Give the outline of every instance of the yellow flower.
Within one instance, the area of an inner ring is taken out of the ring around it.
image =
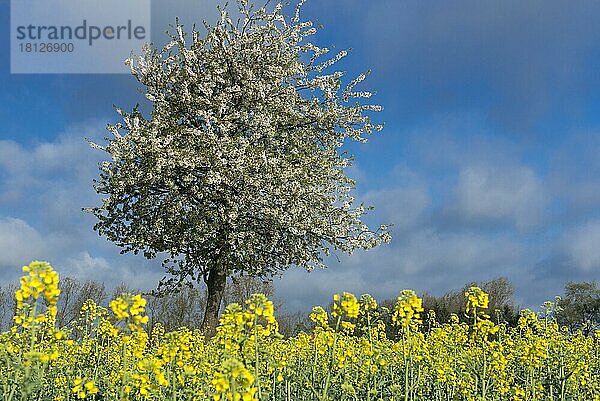
[[[216,392],[213,396],[213,400],[219,400],[223,398],[235,400],[254,400],[256,389],[251,387],[255,379],[251,372],[237,359],[229,359],[223,362],[219,371],[214,373],[212,384]]]
[[[392,321],[395,325],[404,327],[406,328],[422,324],[420,313],[423,312],[422,301],[412,290],[403,290],[397,298],[392,317]]]
[[[58,288],[59,278],[58,273],[54,271],[49,263],[45,262],[34,261],[28,266],[23,266],[23,271],[29,274],[20,278],[20,288],[16,291],[15,298],[19,304],[30,298],[37,299],[41,293],[49,306],[55,306],[60,292]]]
[[[94,394],[98,393],[98,389],[95,384],[94,380],[85,380],[78,375],[73,382],[74,386],[71,388],[72,393],[76,394],[79,399],[84,399],[89,394]]]
[[[480,287],[471,286],[465,293],[467,300],[466,311],[468,315],[471,312],[478,313],[477,309],[487,309],[489,301],[488,294],[484,292]],[[483,313],[483,311],[480,312]]]
[[[366,312],[370,310],[376,310],[377,308],[377,303],[375,299],[369,294],[363,294],[361,297],[361,312]]]
[[[144,315],[145,310],[146,300],[139,295],[133,295],[125,293],[116,299],[110,302],[110,307],[115,316],[119,320],[124,320],[129,319],[129,323],[125,326],[132,332],[141,330],[141,324],[147,324],[149,320],[148,316]]]
[[[328,315],[326,311],[321,307],[319,306],[315,306],[317,307],[313,307],[313,311],[309,316],[311,320],[317,324],[317,327],[320,327],[325,329],[328,328]]]
[[[334,294],[334,302],[332,308],[332,316],[337,317],[357,318],[360,310],[360,305],[356,298],[353,294],[347,292],[343,292],[341,298],[339,294]]]
[[[98,392],[98,388],[96,386],[94,381],[92,379],[91,381],[87,381],[84,386],[87,393],[90,394],[95,394]]]

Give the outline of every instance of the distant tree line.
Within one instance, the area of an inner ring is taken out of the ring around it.
[[[495,323],[505,323],[511,326],[516,325],[519,317],[520,309],[515,303],[514,296],[514,288],[511,282],[506,278],[502,277],[488,281],[467,283],[461,290],[449,292],[441,296],[437,297],[428,293],[423,294],[423,306],[425,311],[425,315],[433,311],[438,322],[448,322],[453,314],[457,316],[460,321],[466,321],[465,308],[466,303],[465,296],[465,292],[472,286],[476,286],[480,288],[489,295],[489,306],[486,312]]]
[[[147,301],[146,312],[150,318],[146,328],[150,331],[158,323],[162,324],[167,331],[175,330],[181,327],[199,328],[203,318],[203,313],[206,302],[206,290],[194,287],[182,286],[178,292],[159,296],[148,293],[143,294]],[[124,293],[145,293],[140,290],[121,283],[110,292],[103,283],[96,281],[83,281],[71,277],[61,278],[60,285],[61,294],[58,301],[56,323],[59,327],[69,326],[79,318],[82,307],[86,300],[92,299],[99,305],[107,307],[110,301]],[[257,278],[246,276],[231,277],[224,296],[223,306],[234,302],[242,303],[254,293],[263,293],[274,301],[276,309],[280,309],[282,303],[274,298],[274,288],[271,281],[264,281]],[[17,285],[0,286],[0,330],[5,331],[11,326],[16,304],[14,293],[18,289]]]
[[[454,314],[462,322],[467,322],[468,318],[465,313],[466,300],[465,293],[471,286],[478,286],[489,295],[489,306],[486,312],[494,322],[507,324],[512,327],[517,326],[521,311],[523,307],[516,304],[514,286],[505,276],[487,281],[466,283],[460,290],[453,290],[437,297],[427,292],[422,295],[424,312],[422,314],[423,330],[431,330],[433,318],[437,324],[449,322]],[[554,306],[553,314],[559,324],[566,327],[572,332],[581,330],[586,334],[590,334],[600,329],[600,288],[596,282],[568,282],[564,288],[564,294],[553,300]],[[279,314],[278,319],[282,334],[289,336],[294,335],[301,331],[309,332],[314,327],[306,312],[298,312],[290,314]],[[378,319],[384,322],[390,337],[394,337],[391,321],[391,315],[396,299],[388,299],[379,302],[377,311]],[[359,321],[356,329],[361,330]],[[535,311],[542,312],[541,306]]]
[[[427,293],[422,294],[424,311],[422,317],[424,330],[430,330],[433,317],[437,323],[446,323],[454,315],[461,321],[466,321],[465,308],[465,291],[472,286],[478,286],[489,294],[489,307],[487,312],[495,322],[516,327],[521,309],[514,301],[514,285],[506,278],[502,277],[488,281],[467,283],[463,288],[437,296]],[[183,286],[179,292],[160,296],[145,294],[147,301],[146,310],[150,319],[147,327],[150,332],[157,323],[162,324],[167,331],[175,330],[181,327],[200,328],[206,303],[206,290]],[[563,296],[556,299],[555,317],[560,325],[568,327],[570,331],[582,330],[586,335],[600,329],[600,288],[596,282],[568,282],[565,286]],[[241,304],[254,293],[263,293],[274,302],[281,333],[286,336],[291,336],[303,331],[311,331],[313,324],[308,317],[309,313],[305,310],[286,314],[282,300],[276,297],[272,282],[249,276],[236,276],[229,279],[222,305],[226,305],[236,302]],[[82,281],[68,276],[60,281],[61,292],[57,308],[57,325],[61,327],[71,325],[80,315],[80,311],[85,301],[91,299],[100,305],[107,307],[109,301],[125,292],[136,293],[143,292],[123,284],[119,285],[110,292],[103,283],[95,281]],[[4,331],[11,325],[16,305],[14,295],[17,285],[0,286],[0,330]],[[396,299],[388,299],[380,302],[377,310],[378,318],[383,321],[390,330],[389,335],[393,336],[391,321],[391,313]]]
[[[563,298],[558,301],[559,309],[557,313],[557,319],[559,324],[566,326],[572,331],[581,330],[588,334],[600,329],[600,289],[595,281],[590,282],[570,282],[566,284]]]

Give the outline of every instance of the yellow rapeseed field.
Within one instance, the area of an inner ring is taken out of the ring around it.
[[[58,275],[46,262],[34,262],[24,268],[25,274],[16,293],[17,309],[13,327],[0,335],[0,389],[4,400],[243,400],[374,400],[481,400],[600,400],[600,337],[569,333],[559,327],[551,317],[552,303],[540,315],[523,310],[517,329],[493,322],[486,313],[488,297],[480,288],[472,287],[465,295],[465,310],[471,324],[460,323],[457,315],[449,322],[437,322],[431,314],[423,323],[422,301],[410,290],[401,291],[392,312],[392,319],[397,335],[389,340],[375,300],[369,294],[358,298],[348,293],[334,295],[330,314],[323,307],[315,307],[310,317],[315,324],[314,331],[287,338],[280,336],[272,304],[264,295],[253,295],[244,305],[232,304],[222,314],[216,336],[206,342],[198,330],[182,329],[168,333],[157,324],[150,334],[144,330],[146,301],[139,295],[126,294],[112,301],[108,310],[89,300],[82,308],[80,320],[68,328],[55,327],[56,305],[60,294]]]

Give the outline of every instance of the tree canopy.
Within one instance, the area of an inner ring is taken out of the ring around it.
[[[194,28],[188,34],[178,21],[166,46],[162,50],[148,44],[140,56],[132,56],[128,61],[133,75],[141,84],[152,109],[146,118],[137,105],[130,113],[117,108],[123,122],[107,126],[112,135],[104,144],[91,144],[110,154],[110,159],[100,164],[100,177],[93,186],[103,196],[102,205],[88,209],[99,219],[93,228],[121,247],[123,252],[141,252],[148,258],[167,255],[163,263],[168,275],[161,281],[159,289],[167,290],[187,282],[205,281],[209,289],[205,327],[214,326],[227,276],[236,273],[258,276],[270,276],[291,266],[307,268],[324,267],[324,257],[335,251],[350,253],[357,248],[368,249],[390,240],[389,229],[383,225],[372,231],[362,220],[367,208],[351,195],[356,183],[345,174],[353,158],[341,149],[346,140],[366,141],[368,135],[383,128],[371,122],[369,114],[381,110],[381,106],[364,103],[373,93],[354,89],[367,77],[368,71],[342,85],[346,75],[332,67],[349,53],[343,50],[330,57],[330,49],[317,46],[309,40],[317,31],[312,22],[300,19],[301,2],[286,15],[282,4],[259,8],[244,0],[237,2],[240,17],[233,21],[227,8],[220,8],[220,18],[213,26],[205,22],[203,34]]]
[[[559,299],[558,305],[560,309],[557,314],[557,319],[560,324],[568,327],[573,331],[582,329],[588,334],[597,330],[600,325],[600,289],[596,282],[568,282],[565,286],[564,293],[564,297]]]

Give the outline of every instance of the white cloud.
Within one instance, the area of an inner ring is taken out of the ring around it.
[[[456,205],[450,207],[451,212],[455,213],[458,218],[470,223],[501,223],[505,221],[514,226],[519,230],[527,230],[537,227],[542,222],[545,205],[545,196],[543,183],[532,169],[526,166],[504,165],[480,165],[463,166],[459,173],[455,190],[456,200]]]
[[[98,138],[104,134],[104,123],[92,121],[85,124],[70,127],[53,141],[48,141],[26,146],[10,140],[0,141],[0,269],[7,272],[1,279],[13,280],[15,276],[8,273],[35,259],[49,261],[60,274],[75,276],[81,279],[96,279],[110,285],[124,281],[145,288],[155,286],[161,270],[155,272],[151,269],[156,265],[143,258],[119,255],[118,248],[113,244],[100,237],[93,231],[94,217],[81,211],[82,207],[95,205],[100,202],[92,187],[92,180],[98,175],[97,162],[105,155],[90,148],[84,138]]]
[[[48,247],[47,241],[32,227],[26,222],[20,219],[12,218],[0,218],[0,270],[6,272],[19,271],[20,267],[28,263],[33,260],[43,260],[47,257]]]
[[[426,272],[428,277],[435,276],[436,271],[442,275],[452,272],[453,274],[460,273],[462,281],[470,275],[479,274],[512,265],[522,256],[522,249],[516,240],[504,238],[494,238],[484,234],[450,233],[438,233],[433,230],[423,230],[414,234],[411,239],[405,246],[401,246],[395,253],[396,264],[402,273],[410,275],[420,275]]]
[[[350,256],[342,255],[340,264],[332,258],[329,263],[330,268],[307,273],[297,270],[285,272],[282,279],[276,281],[277,295],[292,301],[289,305],[290,309],[296,309],[313,304],[327,304],[334,292],[349,291],[359,294],[369,292],[378,299],[387,299],[395,297],[402,289],[440,293],[460,287],[470,281],[488,280],[501,276],[520,278],[522,265],[531,263],[532,258],[527,249],[517,240],[510,237],[491,237],[485,234],[440,233],[433,229],[416,229],[402,241],[394,241],[390,244],[367,252],[357,252]]]
[[[72,199],[89,199],[93,193],[92,180],[97,172],[97,163],[104,155],[90,148],[84,137],[98,138],[105,131],[103,122],[92,121],[85,124],[73,126],[57,137],[56,141],[36,143],[30,148],[11,140],[0,140],[0,201],[6,204],[14,203],[22,209],[25,202],[35,202],[39,199],[38,205],[44,207],[54,200],[56,191],[70,190]]]
[[[92,256],[89,251],[81,251],[66,258],[56,266],[60,271],[63,276],[67,276],[76,277],[87,280],[93,280],[107,284],[109,286],[113,286],[117,284],[124,283],[133,288],[142,290],[155,289],[159,280],[164,274],[161,267],[156,263],[154,264],[145,260],[129,256],[119,255],[111,258],[107,258],[100,256]]]
[[[409,188],[393,188],[368,191],[362,198],[365,204],[375,206],[375,215],[385,224],[393,224],[393,231],[397,233],[402,232],[418,224],[419,220],[432,202],[425,188],[411,187]]]
[[[64,271],[64,274],[79,277],[85,276],[90,279],[92,278],[104,280],[106,277],[111,275],[111,267],[109,261],[102,257],[92,257],[88,251],[82,251],[75,255],[68,257],[62,265],[61,267]]]
[[[588,271],[596,270],[600,269],[600,221],[591,221],[582,226],[577,226],[565,234],[564,241],[564,245],[566,253],[577,268],[581,270]]]

